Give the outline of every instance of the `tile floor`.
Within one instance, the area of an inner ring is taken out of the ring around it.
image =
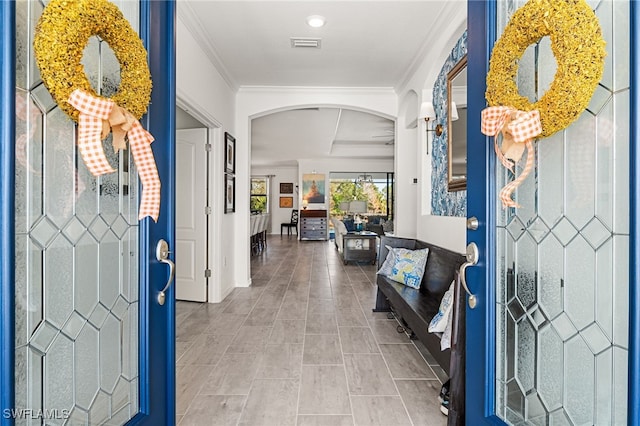
[[[404,334],[395,331],[398,323],[385,314],[371,312],[375,298],[375,265],[343,265],[332,242],[299,242],[294,238],[270,236],[266,252],[251,259],[252,287],[236,288],[221,304],[177,303],[177,422],[180,426],[195,425],[244,425],[259,426],[282,425],[389,425],[446,425],[446,417],[440,413],[437,398],[444,374],[438,366]]]

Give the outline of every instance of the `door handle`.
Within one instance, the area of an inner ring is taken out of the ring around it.
[[[468,218],[466,222],[467,229],[472,230],[477,230],[479,226],[479,221],[475,216],[471,216],[473,217]]]
[[[175,266],[174,262],[167,258],[170,253],[168,243],[162,238],[158,243],[156,249],[156,257],[159,262],[164,263],[169,265],[169,278],[165,286],[162,291],[160,291],[157,297],[157,300],[160,305],[164,305],[166,298],[166,292],[172,283],[174,279],[175,273]]]
[[[466,271],[467,267],[477,265],[479,257],[478,249],[477,245],[473,242],[472,242],[466,246],[466,261],[460,267],[459,272],[459,276],[464,289],[469,296],[468,301],[469,306],[472,310],[476,307],[477,303],[477,299],[475,295],[471,293],[468,287],[466,280]]]

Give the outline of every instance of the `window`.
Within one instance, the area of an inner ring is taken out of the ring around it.
[[[330,211],[332,216],[342,216],[348,212],[344,208],[348,202],[355,200],[367,200],[367,215],[379,216],[383,216],[391,220],[393,219],[393,173],[357,173],[343,172],[345,173],[332,172],[330,176]]]
[[[252,177],[251,180],[250,208],[252,213],[266,213],[269,211],[268,206],[268,182],[267,177]]]

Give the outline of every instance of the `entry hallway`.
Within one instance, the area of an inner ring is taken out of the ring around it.
[[[376,267],[371,265],[343,265],[333,242],[299,242],[293,237],[269,236],[266,252],[252,258],[252,287],[237,288],[220,304],[177,302],[177,422],[180,426],[195,425],[244,425],[259,426],[282,425],[414,425],[418,426],[446,425],[446,417],[440,413],[438,398],[443,372],[432,360],[427,361],[406,334],[397,332],[398,322],[383,313],[374,313]]]

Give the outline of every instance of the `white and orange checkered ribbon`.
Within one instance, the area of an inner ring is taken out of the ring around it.
[[[533,168],[534,164],[534,158],[533,139],[542,132],[542,128],[539,111],[535,110],[526,112],[510,107],[499,106],[485,108],[481,114],[481,130],[483,134],[494,137],[494,145],[496,154],[501,163],[515,175],[515,166],[521,158],[526,147],[527,157],[524,168],[519,176],[501,189],[499,196],[502,202],[503,207],[520,207],[511,197],[516,188],[524,181]],[[502,135],[502,144],[498,143],[498,135]]]
[[[68,102],[80,112],[78,123],[78,144],[81,155],[89,171],[95,176],[114,172],[106,157],[101,142],[111,130],[113,134],[113,145],[116,152],[126,147],[124,139],[127,136],[142,185],[142,191],[139,212],[139,220],[148,216],[157,222],[160,206],[160,191],[161,185],[154,157],[150,145],[154,139],[130,113],[109,99],[95,97],[81,90],[77,89],[71,93]]]

